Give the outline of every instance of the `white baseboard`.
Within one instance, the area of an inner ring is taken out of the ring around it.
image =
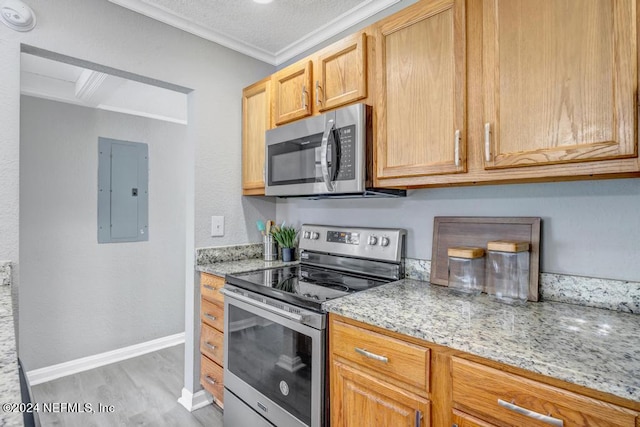
[[[213,399],[211,395],[204,390],[201,390],[195,393],[192,393],[185,388],[182,388],[182,396],[177,400],[183,406],[190,412],[192,412],[213,403]]]
[[[47,382],[59,378],[99,367],[170,347],[181,344],[185,342],[185,332],[161,338],[91,356],[81,358],[50,366],[33,370],[26,372],[27,378],[31,386]]]

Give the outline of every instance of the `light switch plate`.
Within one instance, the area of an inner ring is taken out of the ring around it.
[[[211,219],[211,236],[214,237],[224,236],[224,216],[212,216]]]

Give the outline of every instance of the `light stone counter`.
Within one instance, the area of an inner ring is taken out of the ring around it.
[[[251,271],[298,264],[297,260],[293,262],[271,261],[265,261],[261,259],[249,259],[245,260],[221,262],[195,266],[197,271],[204,272],[220,276],[223,276],[227,274],[231,274]]]
[[[22,401],[21,397],[19,379],[15,336],[11,290],[11,263],[7,261],[0,261],[0,403],[19,403]],[[8,412],[0,411],[0,426],[23,426],[23,421],[22,413],[17,412]]]
[[[496,302],[486,295],[470,296],[457,294],[446,288],[411,279],[405,279],[324,303],[323,308],[327,311],[383,328],[572,383],[609,393],[633,401],[640,401],[640,316],[608,310],[555,302],[528,303],[523,306],[513,306]]]

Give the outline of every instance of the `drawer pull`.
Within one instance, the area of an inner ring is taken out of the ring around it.
[[[216,317],[208,313],[206,313],[203,315],[212,321],[216,321],[217,319]]]
[[[378,355],[361,348],[355,347],[354,350],[358,353],[368,358],[370,358],[384,363],[388,363],[388,359],[387,357]]]
[[[564,421],[550,416],[544,415],[538,413],[521,407],[509,402],[507,402],[501,399],[498,399],[498,404],[502,407],[527,417],[538,420],[545,423],[558,427],[563,427]]]
[[[205,285],[207,284],[203,285],[204,287],[205,288],[212,291],[215,291],[215,288],[213,286],[209,285]]]
[[[217,381],[215,379],[208,375],[205,376],[205,381],[212,385],[216,385],[217,383]]]
[[[421,422],[423,415],[422,417],[422,412],[418,410],[416,410],[415,417],[415,427],[421,427]]]
[[[216,346],[207,341],[205,342],[205,346],[209,348],[210,350],[215,351],[216,347]]]

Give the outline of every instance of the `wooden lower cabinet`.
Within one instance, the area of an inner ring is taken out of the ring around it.
[[[359,322],[330,313],[329,320],[330,396],[330,414],[332,427],[428,427],[547,427],[551,425],[567,427],[640,427],[640,403],[619,398],[492,361]]]
[[[454,409],[452,416],[452,427],[495,427],[495,424],[490,424],[472,416],[461,412]]]
[[[331,381],[332,385],[331,402],[331,426],[336,427],[374,427],[383,426],[406,427],[430,427],[430,404],[428,400],[405,391],[364,373],[358,369],[334,360],[332,367]]]
[[[559,388],[457,357],[452,357],[452,393],[454,405],[466,413],[471,413],[480,418],[503,425],[524,426],[545,426],[554,425],[566,427],[585,427],[589,426],[608,427],[635,427],[638,414],[634,411]]]
[[[216,404],[223,408],[224,383],[223,379],[224,367],[224,298],[220,290],[224,284],[224,278],[206,273],[201,273],[200,277],[201,301],[201,309],[200,316],[201,320],[200,337],[201,367],[200,382],[204,389],[211,393]]]

